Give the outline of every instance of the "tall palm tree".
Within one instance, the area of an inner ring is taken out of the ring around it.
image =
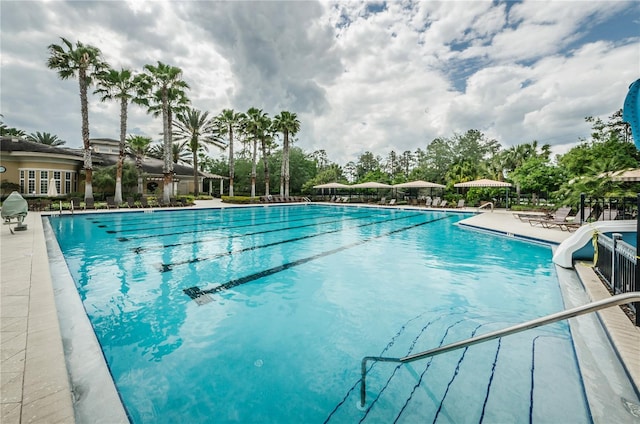
[[[293,136],[300,131],[300,122],[297,118],[297,114],[286,111],[282,111],[279,115],[275,116],[273,123],[276,130],[283,133],[282,165],[281,169],[280,190],[280,195],[285,196],[289,196],[289,184],[290,180],[289,169],[289,136]]]
[[[210,118],[208,112],[202,112],[196,109],[189,108],[184,112],[177,115],[177,119],[173,124],[177,141],[183,141],[187,148],[192,153],[194,185],[194,195],[198,197],[199,191],[198,162],[198,152],[203,151],[208,152],[208,145],[214,145],[224,150],[225,145],[220,139],[215,130],[215,125],[214,118]]]
[[[135,156],[136,166],[138,173],[138,193],[142,195],[144,191],[143,187],[142,168],[142,162],[144,158],[149,152],[152,141],[150,137],[146,137],[138,135],[136,136],[130,135],[127,140],[127,149]]]
[[[47,62],[48,68],[56,70],[60,79],[65,80],[77,76],[79,83],[82,126],[82,134],[84,153],[85,185],[85,200],[93,200],[92,179],[92,162],[89,130],[88,103],[87,94],[88,88],[93,82],[94,76],[108,66],[102,59],[101,51],[96,47],[77,42],[75,48],[71,42],[61,36],[62,45],[52,44],[48,47],[50,56]]]
[[[221,135],[228,135],[229,165],[229,196],[234,197],[235,162],[234,153],[234,131],[241,129],[241,124],[246,117],[243,113],[238,113],[231,109],[223,109],[216,119],[216,125],[218,126],[218,130]]]
[[[265,113],[260,122],[261,132],[260,130],[261,152],[264,172],[265,186],[265,195],[270,196],[270,179],[268,162],[270,149],[273,142],[274,132],[271,119]]]
[[[128,105],[138,87],[139,82],[139,78],[134,75],[131,70],[123,68],[120,72],[113,69],[109,69],[98,75],[98,87],[93,93],[101,95],[101,101],[111,100],[116,99],[120,99],[120,132],[119,153],[117,165],[114,201],[117,205],[123,202],[122,193],[122,170],[124,161],[126,137]]]
[[[260,109],[253,107],[247,111],[245,124],[247,133],[249,134],[253,144],[252,155],[251,185],[251,197],[255,197],[256,173],[257,143],[260,140],[262,132],[266,129],[263,128],[267,114]]]
[[[36,133],[32,133],[27,136],[27,140],[38,143],[53,146],[59,146],[63,145],[67,142],[60,139],[55,135],[45,132],[41,133],[37,131]]]
[[[184,90],[189,88],[188,84],[182,80],[182,69],[158,62],[158,66],[144,65],[145,72],[141,78],[139,89],[139,99],[136,101],[148,107],[148,111],[156,116],[161,113],[163,121],[163,150],[164,154],[163,175],[163,200],[168,203],[172,194],[173,178],[173,163],[171,155],[172,149],[172,134],[170,130],[172,123],[173,108],[180,104],[188,103]]]

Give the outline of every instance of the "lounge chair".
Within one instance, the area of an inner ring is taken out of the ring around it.
[[[135,203],[133,197],[128,197],[126,203],[129,208],[133,208],[138,207]]]
[[[434,197],[432,201],[432,207],[438,207],[441,202],[441,198],[439,197]]]
[[[90,209],[96,209],[95,203],[93,198],[89,199],[86,199],[85,202],[84,208],[85,210]]]
[[[151,207],[151,206],[148,201],[147,197],[141,197],[140,201],[140,205],[142,208],[146,208]]]
[[[456,207],[457,208],[464,208],[465,206],[465,201],[464,199],[460,199],[457,204]]]
[[[443,199],[444,200],[441,200],[439,204],[434,204],[434,206],[438,207],[443,208],[447,207],[448,203],[448,201]]]
[[[116,209],[120,207],[115,203],[115,198],[113,197],[107,197],[106,199],[107,209]]]
[[[426,207],[430,207],[432,204],[433,200],[429,195],[426,199],[425,204]]]
[[[377,203],[382,205],[386,204],[386,197],[382,197],[380,201]]]
[[[10,232],[14,235],[14,230],[19,231],[23,231],[27,229],[27,225],[24,224],[24,220],[28,212],[28,203],[17,191],[13,191],[3,203],[1,208],[0,213],[5,225],[9,225]],[[11,228],[11,225],[15,225],[14,229]]]
[[[396,203],[396,199],[394,199],[396,198],[392,199],[389,201],[389,205],[395,205]]]
[[[536,218],[528,220],[531,226],[541,225],[545,228],[551,228],[555,226],[560,227],[560,224],[567,224],[567,218],[571,210],[571,207],[563,207],[559,208],[551,218]]]

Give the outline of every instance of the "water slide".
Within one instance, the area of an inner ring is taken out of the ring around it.
[[[592,242],[594,233],[604,233],[608,234],[615,233],[636,233],[636,220],[616,220],[614,221],[598,221],[586,224],[577,229],[577,231],[564,241],[560,245],[556,250],[553,259],[554,263],[564,268],[572,268],[574,260],[586,259],[592,261],[594,252]]]

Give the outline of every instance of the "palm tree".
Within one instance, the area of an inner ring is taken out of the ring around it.
[[[79,83],[82,126],[82,134],[84,153],[85,185],[85,200],[93,200],[92,181],[92,169],[91,148],[89,140],[88,100],[87,96],[88,88],[93,82],[93,77],[108,66],[101,58],[101,51],[96,47],[77,42],[75,48],[71,42],[61,37],[63,45],[51,44],[48,48],[50,56],[47,62],[48,68],[56,70],[60,79],[65,80],[77,76]]]
[[[234,192],[235,162],[233,149],[234,145],[234,131],[241,128],[241,124],[247,117],[242,113],[237,113],[232,109],[223,109],[216,119],[216,125],[218,126],[218,130],[221,135],[228,135],[229,163],[229,196],[234,197]]]
[[[282,111],[279,115],[275,116],[273,123],[275,130],[282,132],[283,134],[282,165],[281,170],[280,191],[280,195],[285,196],[289,196],[289,183],[290,179],[289,170],[289,136],[293,136],[300,131],[300,122],[297,118],[297,114],[286,111]]]
[[[251,185],[251,197],[255,197],[256,172],[257,142],[261,137],[262,132],[267,130],[263,128],[265,119],[268,119],[266,114],[260,109],[253,107],[247,111],[246,122],[246,131],[250,134],[253,145],[252,156]]]
[[[261,126],[260,138],[261,144],[261,152],[264,170],[265,188],[265,195],[270,196],[270,179],[268,162],[270,149],[273,142],[274,133],[272,121],[265,113],[260,122]]]
[[[138,193],[143,194],[142,162],[144,158],[149,152],[152,141],[150,137],[146,137],[138,135],[136,136],[130,135],[127,141],[127,145],[128,151],[132,153],[135,157],[136,162],[136,166],[138,173]]]
[[[164,156],[163,175],[163,200],[168,203],[172,194],[173,170],[173,163],[171,155],[172,149],[172,134],[170,130],[172,123],[172,109],[188,103],[184,90],[189,88],[188,84],[182,80],[182,69],[158,62],[158,66],[144,65],[146,73],[142,76],[139,89],[140,98],[136,101],[148,107],[148,111],[156,116],[161,113],[163,121],[163,148]]]
[[[135,77],[131,71],[123,68],[120,72],[113,69],[109,69],[98,75],[98,88],[93,92],[102,96],[101,101],[111,100],[116,99],[120,99],[120,131],[119,154],[117,165],[114,201],[117,205],[123,202],[122,193],[122,171],[125,154],[126,133],[127,125],[127,115],[128,103],[133,97],[133,92],[138,89],[139,78]]]
[[[215,131],[215,127],[214,118],[209,118],[208,112],[202,112],[196,109],[189,108],[184,112],[177,115],[177,121],[173,124],[177,141],[182,141],[192,154],[193,165],[194,189],[194,195],[198,197],[199,191],[198,162],[198,152],[203,150],[207,153],[209,145],[214,145],[224,150],[225,145],[220,140]]]
[[[37,133],[32,133],[27,136],[27,140],[38,143],[53,146],[58,146],[65,145],[66,141],[60,139],[55,135],[45,132],[44,133],[36,132]]]

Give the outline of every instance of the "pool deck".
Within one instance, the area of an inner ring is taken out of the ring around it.
[[[0,340],[0,379],[1,411],[0,422],[4,424],[23,423],[71,423],[75,421],[71,388],[65,363],[63,345],[56,309],[41,215],[50,213],[30,212],[25,219],[28,229],[12,235],[7,227],[0,227],[0,281],[1,285],[0,314],[1,325]],[[559,244],[570,235],[567,231],[535,227],[514,217],[510,210],[487,211],[464,220],[461,224],[476,229],[501,233],[506,236]],[[607,327],[608,332],[636,385],[640,387],[640,356],[638,350],[640,343],[640,328],[634,327],[619,308],[610,308],[598,314]],[[608,293],[589,266],[583,263],[576,265],[576,270],[593,301],[609,297]],[[218,198],[210,201],[198,201],[195,208],[235,207],[222,203]],[[455,210],[465,212],[476,212],[475,207]],[[111,211],[97,211],[107,213]]]

